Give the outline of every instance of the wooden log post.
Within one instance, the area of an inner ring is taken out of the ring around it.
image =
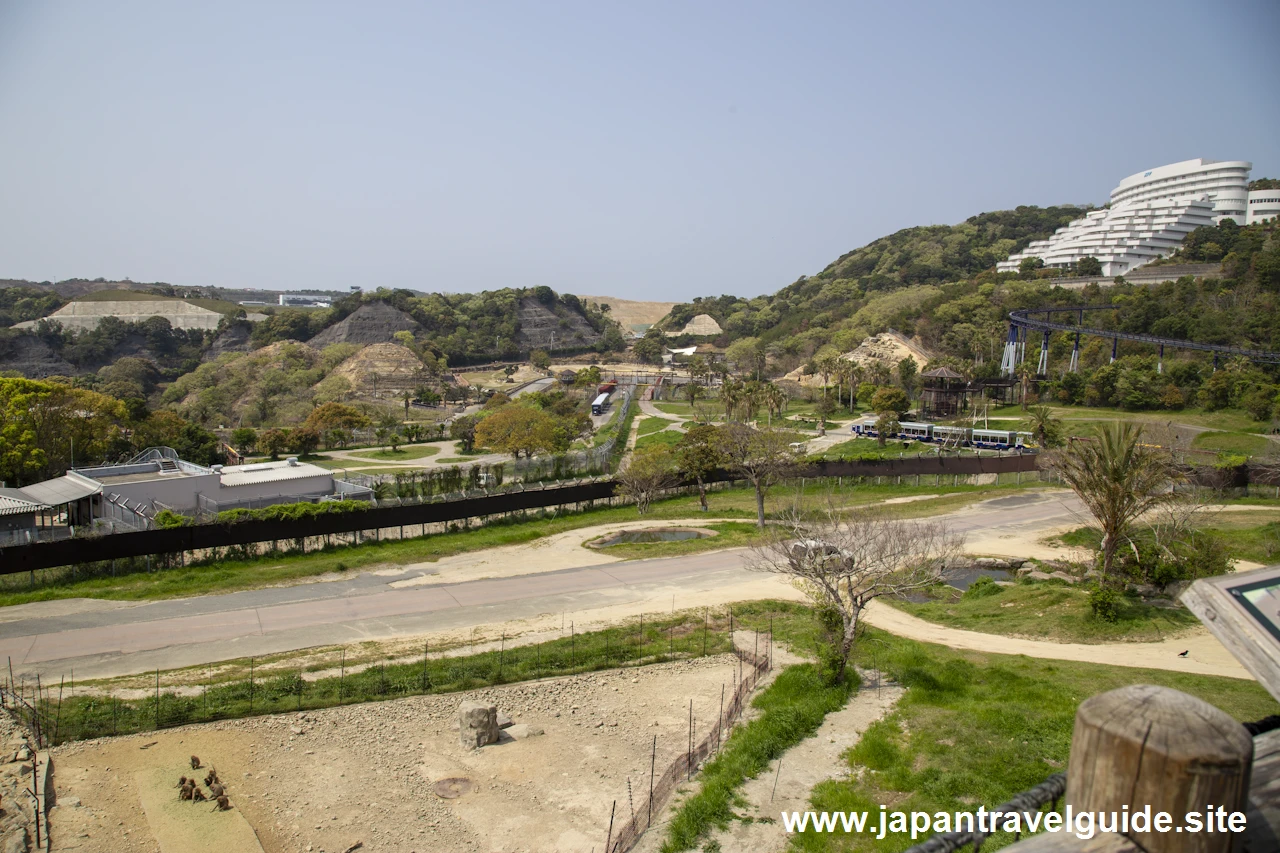
[[[1082,703],[1077,711],[1070,754],[1065,802],[1077,812],[1122,813],[1126,805],[1130,816],[1149,807],[1149,814],[1169,813],[1174,827],[1183,825],[1185,814],[1196,811],[1203,818],[1207,807],[1242,813],[1247,809],[1254,741],[1239,722],[1202,700],[1171,689],[1147,685],[1134,685],[1095,696]],[[1135,828],[1131,820],[1128,830],[1116,829],[1149,853],[1227,853],[1240,844],[1241,835],[1231,832],[1157,832],[1153,825]]]

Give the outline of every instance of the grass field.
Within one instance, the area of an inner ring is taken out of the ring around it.
[[[652,417],[647,417],[640,421],[637,431],[637,435],[641,437],[664,430],[676,423],[667,419]]]
[[[876,439],[864,438],[853,438],[834,445],[814,457],[825,460],[850,460],[870,458],[883,458],[889,451],[889,447],[895,445],[901,446],[899,442],[891,442],[882,448]]]
[[[639,437],[635,446],[637,450],[656,445],[664,445],[670,447],[677,445],[684,434],[674,430],[663,430],[650,433]]]
[[[938,600],[919,603],[885,600],[895,607],[931,622],[965,630],[1054,641],[1092,644],[1122,641],[1151,642],[1179,633],[1199,624],[1198,620],[1186,610],[1169,610],[1148,606],[1135,597],[1122,599],[1118,621],[1111,623],[1095,618],[1090,610],[1088,591],[1057,581],[1024,582],[1008,587],[987,587],[999,591],[985,596],[963,596],[948,588]]]
[[[403,446],[396,451],[384,450],[356,453],[351,455],[362,459],[366,459],[382,461],[411,461],[436,456],[440,451],[439,447],[424,445],[413,445],[409,446]]]
[[[1263,436],[1244,433],[1220,432],[1204,432],[1195,436],[1192,442],[1193,448],[1249,456],[1280,455],[1280,443],[1273,442]]]
[[[107,565],[50,569],[37,573],[37,585],[28,588],[25,576],[11,575],[0,578],[0,606],[78,597],[124,600],[152,600],[220,593],[290,583],[380,564],[410,564],[505,545],[531,542],[546,536],[595,525],[642,520],[633,506],[594,509],[550,518],[537,518],[403,540],[394,539],[340,546],[306,554],[291,552],[268,554],[257,557],[220,559],[152,572],[141,559],[111,575]],[[1009,493],[1015,486],[883,486],[846,484],[841,488],[827,481],[808,481],[803,489],[805,500],[833,499],[848,506],[880,502],[886,498],[918,494],[943,494],[944,498],[894,506],[895,514],[936,513],[952,510],[970,502]],[[755,519],[754,492],[745,488],[709,492],[710,512],[721,518]],[[696,495],[682,495],[654,502],[644,519],[696,521],[703,518]],[[767,495],[766,509],[772,514],[792,506],[800,489],[778,486]]]
[[[892,714],[871,726],[847,758],[855,776],[819,783],[811,799],[815,809],[877,811],[880,804],[905,811],[969,811],[981,803],[989,808],[1065,769],[1077,705],[1090,696],[1131,684],[1156,684],[1198,696],[1244,723],[1280,712],[1280,707],[1256,681],[948,650],[869,630],[856,654],[860,666],[877,666],[909,689]],[[902,851],[913,843],[907,834],[891,834],[878,842],[872,834],[806,833],[793,837],[791,850],[804,851]],[[982,846],[986,850],[1006,846],[1014,840],[1010,834],[998,833]]]
[[[1229,502],[1207,514],[1202,529],[1220,538],[1233,558],[1267,564],[1280,559],[1280,502],[1266,498],[1252,498]],[[1064,545],[1099,549],[1101,536],[1094,527],[1079,527],[1058,537]],[[1232,512],[1231,507],[1244,505],[1276,506],[1277,513],[1264,510]]]
[[[1127,420],[1158,423],[1180,423],[1220,430],[1247,432],[1258,428],[1259,424],[1247,413],[1241,410],[1220,410],[1211,412],[1193,408],[1178,410],[1160,410],[1133,412],[1117,409],[1049,404],[1053,415],[1066,421],[1081,420],[1101,421],[1106,420]],[[989,415],[994,418],[1024,418],[1027,414],[1017,405],[991,409]]]

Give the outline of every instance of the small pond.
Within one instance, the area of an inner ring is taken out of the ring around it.
[[[1014,579],[1009,571],[1004,569],[993,569],[972,568],[953,572],[947,579],[947,585],[964,593],[979,577],[989,577],[995,581],[1008,581]],[[907,602],[918,603],[933,600],[927,593],[909,593],[903,597]]]
[[[716,535],[715,531],[691,528],[657,528],[639,530],[621,531],[589,542],[587,547],[604,548],[621,544],[637,544],[671,542],[710,537]]]

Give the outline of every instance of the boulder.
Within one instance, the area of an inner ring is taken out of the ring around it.
[[[1049,577],[1065,581],[1065,582],[1073,584],[1077,582],[1077,578],[1062,571],[1055,571],[1049,574]]]
[[[1033,570],[1021,575],[1031,580],[1043,581],[1053,579],[1053,575],[1037,570]]]
[[[994,557],[979,557],[974,562],[975,567],[981,569],[1010,569],[1010,563],[1006,559]]]
[[[1151,584],[1132,584],[1129,588],[1144,598],[1151,598],[1162,594],[1161,588]]]
[[[505,733],[514,739],[519,740],[537,736],[544,735],[545,731],[540,727],[533,726],[528,724],[514,724],[505,729]]]
[[[1191,585],[1192,581],[1186,580],[1180,580],[1167,583],[1164,587],[1164,594],[1177,601],[1185,590]]]
[[[1033,563],[1019,568],[1015,573],[1017,577],[1024,577],[1028,576],[1032,573],[1038,571]]]
[[[458,715],[460,742],[465,748],[473,749],[497,742],[499,737],[497,706],[473,701],[464,701],[459,708]]]

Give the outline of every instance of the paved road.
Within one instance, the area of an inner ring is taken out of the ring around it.
[[[683,557],[612,563],[500,578],[392,587],[413,574],[370,572],[342,580],[187,599],[121,605],[117,603],[87,604],[85,610],[63,601],[0,609],[0,660],[11,659],[15,672],[55,676],[73,671],[84,678],[167,669],[332,644],[428,633],[530,618],[549,613],[573,613],[671,595],[686,603],[700,594],[759,581],[761,576],[745,568],[746,550],[738,549]],[[1079,514],[1074,499],[1057,492],[1011,495],[982,503],[983,512],[966,511],[950,518],[954,529],[965,533],[1038,529],[1073,523]]]

